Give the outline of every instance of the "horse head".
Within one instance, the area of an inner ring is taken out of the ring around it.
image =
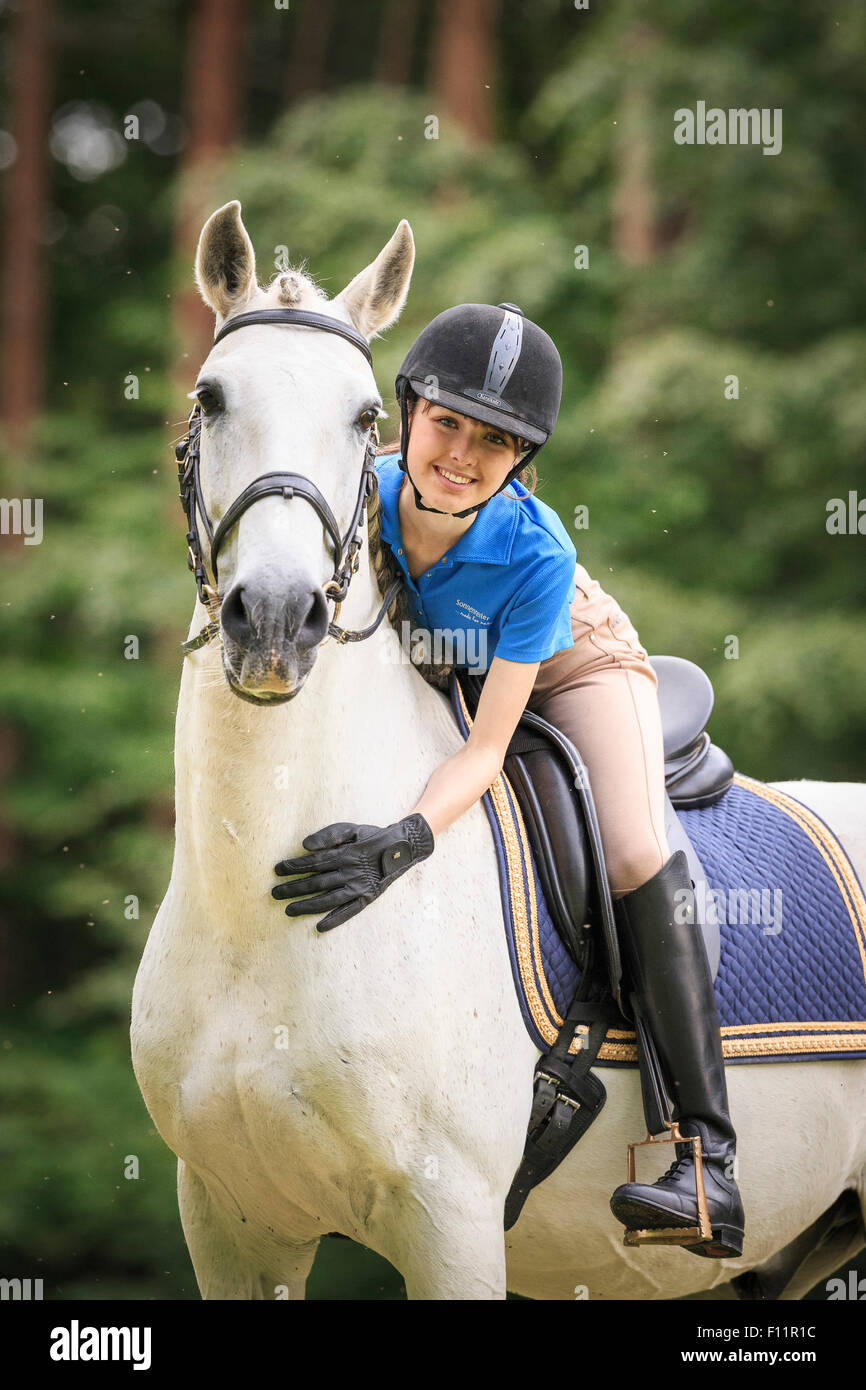
[[[414,240],[404,219],[376,258],[332,300],[300,269],[277,274],[266,289],[257,284],[254,248],[242,221],[239,201],[232,201],[214,213],[202,229],[196,256],[195,281],[215,316],[215,344],[201,368],[191,398],[196,402],[193,518],[202,516],[210,542],[199,558],[218,605],[223,668],[228,685],[239,697],[257,704],[282,703],[300,693],[330,628],[328,587],[335,575],[335,555],[356,511],[381,401],[369,360],[368,340],[394,324],[404,306],[414,262]],[[321,324],[294,322],[286,309],[323,317]],[[282,322],[245,316],[283,310]]]

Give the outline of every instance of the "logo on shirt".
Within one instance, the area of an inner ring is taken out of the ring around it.
[[[491,620],[490,615],[484,614],[461,599],[455,600],[456,607],[474,622],[488,624]]]

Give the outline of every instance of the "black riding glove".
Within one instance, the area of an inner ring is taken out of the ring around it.
[[[333,908],[317,925],[318,932],[327,931],[349,919],[382,894],[389,885],[415,863],[424,860],[433,853],[435,842],[431,828],[422,815],[416,813],[385,828],[349,823],[334,823],[304,838],[302,845],[311,853],[283,861],[274,867],[277,875],[304,874],[308,876],[272,887],[274,899],[298,898],[306,894],[316,893],[286,907],[286,914],[292,916],[310,915]]]

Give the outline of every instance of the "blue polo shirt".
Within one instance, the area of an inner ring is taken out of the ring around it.
[[[411,660],[450,663],[480,675],[487,671],[494,655],[512,661],[530,663],[547,659],[557,651],[574,645],[569,610],[575,591],[576,549],[556,512],[534,496],[515,478],[504,493],[495,494],[457,541],[432,568],[413,580],[409,575],[398,514],[398,496],[406,474],[399,469],[399,454],[382,455],[375,461],[380,502],[381,534],[404,573],[412,630],[400,636],[405,649],[408,636]],[[505,494],[513,492],[523,500],[517,501]]]

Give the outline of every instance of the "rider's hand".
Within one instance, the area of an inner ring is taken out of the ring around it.
[[[435,846],[432,830],[422,815],[416,813],[385,828],[349,823],[334,823],[306,837],[301,843],[311,853],[277,863],[274,870],[278,875],[303,874],[308,876],[274,886],[271,891],[275,899],[298,898],[306,894],[317,894],[288,905],[285,910],[289,916],[312,915],[324,910],[329,914],[316,925],[319,932],[327,931],[349,919],[382,894],[388,886],[414,864],[431,856]]]

